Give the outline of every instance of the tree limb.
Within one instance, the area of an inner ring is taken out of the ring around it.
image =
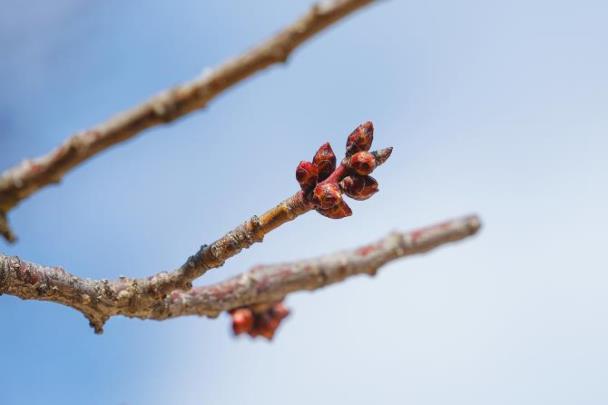
[[[101,333],[105,323],[110,316],[120,314],[128,316],[137,316],[143,308],[148,308],[173,290],[180,289],[189,290],[192,286],[192,281],[201,276],[210,269],[222,266],[226,260],[257,242],[261,242],[266,234],[281,225],[311,210],[313,206],[304,200],[302,192],[298,192],[258,217],[254,216],[209,245],[204,245],[182,265],[174,271],[157,273],[149,277],[136,279],[125,277],[112,281],[83,279],[65,272],[61,267],[45,267],[22,261],[15,257],[0,256],[3,266],[0,272],[0,294],[4,292],[27,299],[49,300],[70,306],[80,311],[86,316],[97,333]]]
[[[478,216],[468,216],[404,233],[394,233],[374,243],[352,250],[296,262],[258,267],[235,277],[214,285],[193,288],[188,291],[176,290],[164,298],[152,302],[140,300],[134,295],[129,303],[119,298],[126,290],[114,289],[122,284],[119,280],[113,284],[105,280],[95,280],[83,279],[68,273],[59,267],[49,267],[24,261],[16,257],[0,255],[0,292],[26,299],[50,301],[66,305],[79,310],[90,319],[92,314],[105,320],[114,315],[159,320],[188,315],[196,315],[214,317],[223,311],[254,304],[264,304],[279,300],[289,293],[302,290],[314,290],[359,274],[374,275],[380,267],[393,260],[415,254],[423,253],[444,244],[464,239],[476,233],[481,228]],[[101,326],[95,330],[101,333]]]
[[[260,266],[218,284],[194,288],[189,291],[174,291],[163,301],[158,303],[147,317],[151,319],[163,319],[187,315],[213,316],[220,312],[254,304],[271,303],[283,299],[287,294],[302,290],[315,290],[344,280],[359,274],[374,276],[380,267],[394,260],[415,254],[424,253],[446,243],[461,240],[475,234],[480,229],[480,219],[476,216],[469,216],[448,221],[405,233],[395,232],[376,242],[355,249],[290,263]]]
[[[296,169],[296,179],[300,185],[301,190],[260,216],[254,216],[210,245],[204,245],[181,266],[172,272],[161,272],[144,279],[133,279],[125,277],[115,281],[102,280],[95,282],[80,279],[65,274],[60,270],[50,270],[50,281],[57,277],[60,285],[74,284],[72,288],[44,290],[41,295],[48,294],[59,301],[82,311],[97,332],[101,332],[104,324],[110,316],[117,314],[136,316],[142,308],[148,308],[174,290],[188,290],[192,288],[192,281],[201,276],[208,270],[222,266],[226,260],[257,242],[261,242],[265,235],[283,224],[313,209],[325,216],[336,219],[351,215],[351,210],[343,199],[343,194],[355,199],[367,199],[378,191],[376,180],[368,175],[390,158],[392,147],[369,152],[373,139],[373,126],[371,122],[365,122],[357,127],[347,138],[345,158],[336,166],[336,157],[329,143],[322,145],[315,154],[312,162],[301,162]],[[49,285],[43,274],[25,277],[35,284],[42,279],[42,286]],[[14,265],[19,272],[22,266],[19,260]],[[85,292],[75,296],[69,293],[78,290]],[[26,264],[23,271],[30,272],[32,268]]]
[[[0,177],[0,234],[8,241],[14,241],[15,237],[9,229],[6,214],[21,201],[47,185],[59,182],[64,175],[75,166],[115,144],[128,140],[147,128],[173,121],[189,113],[202,108],[210,101],[225,90],[256,73],[276,63],[285,62],[292,51],[312,36],[374,0],[335,0],[315,5],[307,13],[275,35],[259,45],[196,79],[167,90],[137,106],[114,116],[93,128],[76,134],[65,140],[63,144],[48,154],[32,160],[27,160],[16,166],[5,170]]]

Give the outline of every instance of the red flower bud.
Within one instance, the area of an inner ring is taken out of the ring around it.
[[[336,205],[330,208],[326,209],[317,209],[317,212],[329,218],[336,219],[340,219],[352,215],[352,212],[349,206],[342,200]]]
[[[269,340],[271,340],[279,326],[281,320],[272,316],[271,310],[266,310],[268,311],[256,315],[256,320],[254,328],[250,335],[253,337],[260,335],[264,337]]]
[[[373,139],[373,130],[374,132],[373,124],[369,121],[360,125],[349,135],[347,139],[346,150],[346,156],[349,156],[357,152],[363,151],[367,151],[370,149]]]
[[[270,328],[263,328],[265,329],[260,329],[259,334],[268,340],[272,340],[274,336],[276,329]]]
[[[358,174],[363,175],[367,175],[371,173],[375,169],[376,165],[376,159],[372,153],[366,152],[365,151],[356,153],[349,158],[347,162],[347,166],[353,170]]]
[[[389,158],[391,154],[393,149],[392,147],[388,147],[388,148],[381,149],[377,151],[373,151],[372,154],[374,157],[376,162],[376,166],[380,166],[382,164]]]
[[[296,178],[302,190],[306,193],[313,189],[316,184],[317,184],[319,172],[317,166],[316,166],[310,162],[305,161],[301,161],[296,169]]]
[[[230,313],[232,317],[232,325],[234,334],[237,335],[250,332],[252,330],[254,323],[254,316],[252,310],[249,308],[237,308]]]
[[[235,335],[246,333],[253,338],[261,336],[271,341],[283,319],[289,315],[289,311],[280,300],[270,304],[266,304],[254,305],[250,307],[243,307],[231,310],[230,312],[233,322],[233,328]]]
[[[319,172],[318,177],[320,182],[325,179],[336,169],[336,157],[329,143],[326,143],[320,147],[316,153],[313,159],[313,164],[317,166]]]
[[[342,199],[340,188],[334,183],[325,183],[323,184],[318,184],[314,189],[312,196],[312,200],[314,204],[322,209],[327,209],[332,207],[338,204]]]
[[[264,329],[267,331],[271,332],[273,334],[269,337],[271,338],[274,334],[275,332],[278,328],[280,324],[281,320],[277,318],[271,316],[266,319],[265,320]]]
[[[345,177],[340,183],[341,189],[350,197],[356,200],[365,200],[369,198],[378,191],[378,183],[372,176],[359,176],[355,175]]]
[[[275,304],[271,308],[273,316],[277,319],[281,320],[285,318],[289,315],[290,311],[289,310],[283,303],[279,302]]]

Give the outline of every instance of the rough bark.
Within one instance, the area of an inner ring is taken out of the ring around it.
[[[4,275],[0,275],[0,292],[16,291],[15,295],[25,298],[34,298],[34,296],[22,296],[19,292],[33,294],[41,299],[54,301],[71,306],[83,312],[96,332],[101,333],[104,324],[110,316],[118,314],[136,314],[143,308],[149,307],[172,291],[178,289],[189,290],[192,286],[192,281],[201,276],[210,269],[222,266],[226,260],[257,242],[261,242],[266,234],[283,224],[311,210],[312,206],[303,199],[302,193],[298,192],[258,217],[254,216],[209,245],[204,245],[178,268],[169,272],[159,272],[149,277],[136,279],[125,277],[115,280],[98,280],[94,281],[80,278],[65,272],[61,267],[51,267],[37,266],[15,258],[9,259],[5,257]],[[21,280],[14,285],[6,280]],[[6,274],[12,274],[15,278],[6,278]]]
[[[160,320],[179,316],[192,315],[215,317],[221,312],[248,305],[269,303],[280,300],[287,294],[302,290],[314,290],[359,274],[374,275],[380,267],[393,260],[415,254],[423,253],[441,245],[466,238],[476,233],[480,227],[480,221],[475,215],[452,220],[405,233],[394,233],[376,242],[351,250],[297,262],[258,267],[221,283],[184,290],[174,290],[163,299],[140,286],[147,281],[122,279],[116,281],[83,279],[69,273],[60,267],[50,267],[29,262],[0,254],[0,293],[13,295],[25,299],[50,301],[69,306],[82,312],[90,321],[96,332],[100,333],[104,322],[111,316],[121,315],[131,317]]]

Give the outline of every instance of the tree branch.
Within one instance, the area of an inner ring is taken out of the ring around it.
[[[222,266],[226,260],[257,242],[261,242],[266,234],[281,225],[311,210],[314,206],[304,200],[302,192],[298,192],[258,217],[254,216],[209,245],[203,245],[198,252],[188,258],[185,263],[172,272],[161,272],[149,277],[137,279],[125,277],[113,281],[83,279],[66,272],[60,267],[44,267],[5,256],[1,256],[5,266],[0,270],[0,294],[4,292],[27,299],[49,300],[70,306],[80,311],[86,316],[97,333],[101,333],[105,323],[110,316],[120,314],[128,316],[137,316],[143,308],[147,308],[163,298],[170,292],[177,289],[189,290],[192,286],[192,281],[201,276],[210,269]]]
[[[296,176],[301,190],[258,217],[254,216],[209,245],[204,245],[179,268],[170,272],[161,272],[146,278],[134,279],[125,277],[114,281],[103,280],[99,281],[83,280],[64,272],[59,268],[45,268],[45,272],[38,271],[28,263],[23,264],[18,260],[12,263],[13,273],[17,275],[23,272],[23,281],[35,288],[36,292],[29,291],[23,283],[16,283],[17,288],[26,292],[32,297],[57,301],[78,309],[88,318],[92,327],[100,334],[104,324],[110,316],[118,314],[145,317],[140,312],[156,303],[174,290],[188,290],[192,288],[192,281],[201,276],[210,269],[222,266],[226,260],[257,242],[261,242],[267,233],[313,209],[325,216],[336,219],[351,215],[350,209],[343,199],[343,194],[358,199],[367,199],[378,191],[377,181],[368,175],[389,158],[392,148],[369,152],[373,139],[373,126],[370,121],[358,126],[347,138],[345,158],[336,167],[336,157],[329,143],[322,145],[315,154],[312,162],[301,162],[296,169]],[[47,288],[53,284],[58,288]]]
[[[256,47],[233,59],[229,60],[210,72],[182,85],[169,89],[137,106],[115,116],[91,129],[76,134],[65,140],[63,144],[48,154],[32,160],[27,160],[18,165],[3,172],[0,178],[0,234],[8,241],[15,241],[10,229],[5,215],[21,201],[47,185],[59,182],[64,175],[75,166],[115,144],[128,140],[147,128],[173,121],[191,112],[205,107],[208,102],[227,89],[258,72],[276,63],[285,62],[292,51],[312,36],[374,0],[334,0],[329,2],[314,5],[307,13],[275,35]]]
[[[228,280],[214,285],[193,288],[189,291],[173,291],[166,299],[155,306],[148,317],[152,319],[163,319],[187,315],[213,316],[220,312],[254,304],[272,303],[283,299],[287,294],[302,290],[315,290],[344,280],[349,277],[361,274],[375,275],[379,268],[390,262],[403,257],[427,252],[441,245],[466,238],[475,234],[480,229],[480,219],[476,216],[469,216],[448,221],[405,233],[394,232],[379,241],[350,250],[301,261],[257,267]]]
[[[359,274],[374,275],[380,267],[396,259],[425,252],[444,244],[464,239],[476,233],[480,227],[478,216],[468,216],[404,233],[394,233],[374,243],[352,250],[297,262],[258,267],[235,277],[214,285],[193,288],[188,291],[175,290],[165,298],[152,302],[139,300],[137,296],[133,296],[131,302],[119,299],[126,290],[114,289],[120,285],[120,280],[113,284],[105,280],[93,280],[83,279],[68,273],[59,267],[49,267],[24,261],[16,257],[0,255],[0,292],[27,299],[50,301],[66,305],[79,310],[90,319],[100,317],[106,319],[114,315],[159,320],[188,315],[215,317],[222,312],[245,306],[267,304],[280,300],[289,293],[302,290],[313,290],[342,281],[347,278]]]

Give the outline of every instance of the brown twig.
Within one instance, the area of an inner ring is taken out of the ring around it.
[[[74,167],[111,146],[129,139],[148,128],[175,120],[191,112],[205,107],[208,102],[227,89],[258,72],[274,64],[285,62],[292,51],[312,36],[360,8],[375,0],[334,0],[315,5],[304,15],[275,35],[259,45],[237,57],[226,62],[208,73],[189,82],[167,90],[137,106],[115,116],[91,129],[76,134],[65,140],[63,144],[48,154],[32,160],[27,160],[18,165],[3,172],[0,178],[0,233],[8,242],[16,239],[8,226],[6,214],[21,201],[45,186],[54,183],[58,183],[65,174]]]
[[[298,262],[259,267],[223,282],[213,285],[193,288],[188,291],[173,290],[166,298],[150,302],[139,301],[135,295],[131,303],[120,299],[125,290],[114,290],[115,286],[105,280],[86,280],[70,274],[59,267],[48,267],[20,260],[19,258],[0,255],[0,292],[26,299],[50,301],[66,305],[79,310],[89,318],[94,314],[105,319],[115,315],[158,320],[188,315],[196,315],[214,317],[222,312],[245,306],[262,305],[278,301],[288,294],[299,290],[314,290],[359,274],[374,275],[381,266],[398,258],[426,252],[443,244],[464,239],[476,233],[481,226],[477,216],[468,216],[404,233],[394,233],[376,242],[356,249]],[[111,294],[105,290],[112,290]]]

